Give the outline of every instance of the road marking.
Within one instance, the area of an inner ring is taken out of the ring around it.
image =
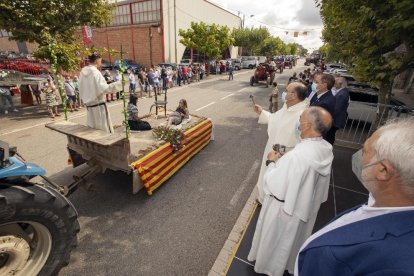
[[[220,99],[221,100],[223,100],[235,94],[232,93]]]
[[[233,206],[235,206],[239,200],[241,196],[242,193],[249,183],[254,174],[259,167],[260,165],[260,160],[255,160],[246,177],[234,195],[230,201],[230,205]]]
[[[250,87],[246,87],[244,88],[243,88],[237,91],[237,92],[241,92],[244,91],[244,90],[249,88]]]
[[[207,107],[216,103],[217,102],[212,102],[200,108],[196,109],[196,111],[199,111]]]

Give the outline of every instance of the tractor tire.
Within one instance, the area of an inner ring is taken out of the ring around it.
[[[250,86],[253,86],[255,81],[255,79],[253,75],[250,79]]]
[[[75,208],[64,196],[54,189],[22,181],[14,184],[0,182],[0,275],[45,275],[57,275],[60,270],[69,263],[71,250],[77,245],[77,234],[80,229]]]

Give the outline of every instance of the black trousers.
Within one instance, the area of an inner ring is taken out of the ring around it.
[[[338,129],[337,127],[333,126],[332,126],[330,130],[325,134],[323,138],[332,145],[334,145],[336,132]]]

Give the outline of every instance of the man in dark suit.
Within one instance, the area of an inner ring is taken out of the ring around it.
[[[334,96],[335,96],[336,100],[335,110],[333,128],[333,139],[335,139],[335,132],[339,129],[345,127],[348,115],[347,111],[349,104],[350,97],[349,96],[349,89],[348,91],[347,86],[346,79],[343,77],[336,77],[335,80],[335,84],[336,92]]]
[[[319,106],[327,110],[335,121],[335,110],[336,100],[331,91],[331,90],[335,83],[335,78],[331,75],[323,73],[317,73],[314,78],[314,82],[316,85],[316,94],[311,98],[310,102],[310,106]],[[331,144],[334,144],[336,130],[332,126],[331,129],[325,134],[323,138]]]
[[[370,201],[366,204],[347,211],[340,215],[323,228],[314,234],[303,244],[296,261],[295,275],[303,276],[324,275],[413,275],[414,267],[414,168],[414,147],[414,119],[410,118],[387,124],[379,129],[364,143],[362,159],[356,172],[360,177],[362,183],[370,193]],[[352,165],[357,169],[356,163]]]

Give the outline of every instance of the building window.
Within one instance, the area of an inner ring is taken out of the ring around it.
[[[161,21],[161,17],[160,0],[145,0],[143,1],[137,1],[133,3],[129,4],[125,4],[119,3],[117,7],[112,10],[112,20],[110,26],[120,26],[132,24],[141,24],[158,23]],[[131,13],[132,15],[132,23],[131,20]]]
[[[131,23],[130,20],[130,14],[129,5],[119,5],[113,9],[112,12],[112,19],[111,26],[117,26],[128,25]]]
[[[131,4],[132,8],[132,12],[133,20],[134,24],[139,24],[156,23],[160,22],[161,18],[160,1],[158,0],[149,0],[147,1],[139,2]]]

